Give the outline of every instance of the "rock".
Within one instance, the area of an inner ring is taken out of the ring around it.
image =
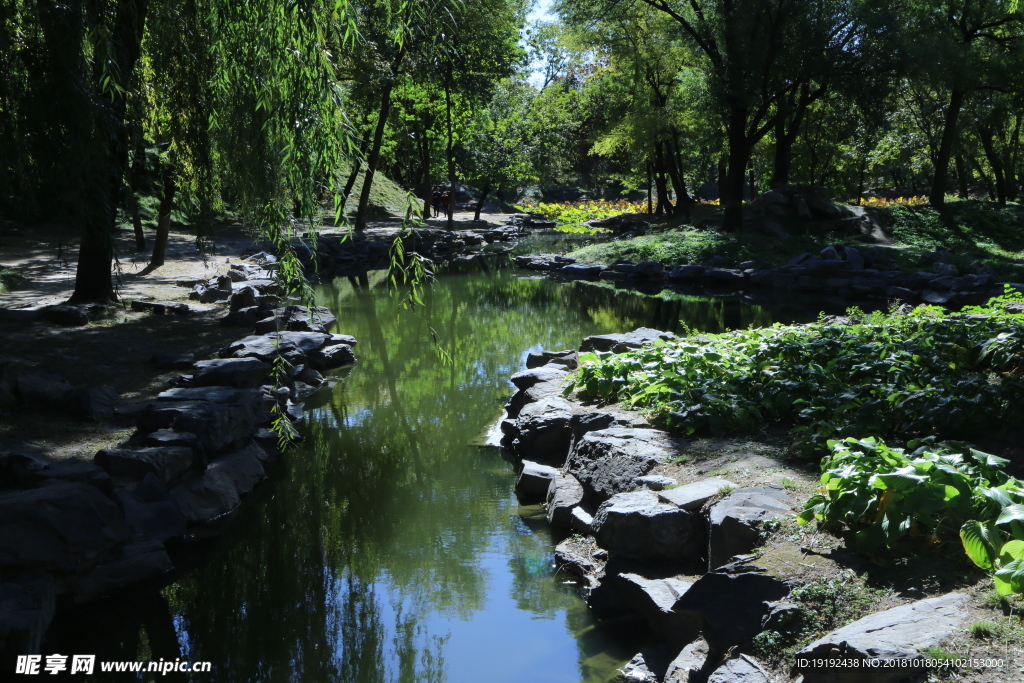
[[[524,406],[516,419],[517,439],[514,443],[514,450],[519,456],[559,466],[563,465],[567,457],[572,438],[572,431],[569,424],[572,413],[572,406],[567,400],[559,396],[550,396]]]
[[[561,475],[558,469],[527,460],[523,460],[522,469],[516,483],[516,493],[523,502],[540,500],[545,497],[552,479]]]
[[[512,375],[510,380],[518,389],[523,390],[527,389],[540,382],[560,380],[564,379],[569,374],[567,370],[558,367],[545,365],[541,367],[518,372]]]
[[[572,530],[585,535],[593,535],[593,517],[587,512],[577,505],[571,508],[569,525]]]
[[[87,311],[80,307],[63,304],[61,305],[47,306],[42,309],[43,313],[43,318],[49,322],[61,325],[74,326],[79,326],[86,325],[89,321],[89,317]]]
[[[229,512],[238,506],[242,495],[248,494],[265,475],[261,461],[249,450],[243,450],[218,459],[211,464],[203,474],[191,477],[169,491],[169,496],[190,524],[206,522]]]
[[[139,419],[138,429],[143,433],[155,432],[160,429],[171,429],[181,432],[189,432],[195,434],[202,444],[206,455],[212,455],[248,439],[255,429],[254,411],[243,405],[225,405],[201,401],[159,401],[146,407]]]
[[[632,490],[636,487],[635,478],[649,474],[655,466],[676,454],[677,450],[672,439],[667,433],[651,429],[609,428],[584,434],[575,444],[568,460],[568,471],[576,477],[583,486],[587,499],[597,503],[605,500],[616,494]]]
[[[107,495],[113,491],[113,482],[109,474],[93,463],[73,458],[54,461],[42,455],[14,452],[0,458],[0,470],[6,478],[20,488],[29,488],[53,481],[78,482],[94,486]]]
[[[935,262],[932,267],[933,272],[938,275],[943,276],[955,277],[959,276],[959,270],[955,265],[941,262]]]
[[[238,269],[233,268],[225,274],[234,282],[242,282],[248,280],[249,278],[246,272]]]
[[[92,600],[121,591],[144,580],[156,577],[173,569],[173,565],[163,545],[160,541],[150,539],[128,544],[121,549],[120,557],[111,561],[104,562],[89,574],[77,580],[70,589],[76,602],[80,603]]]
[[[664,679],[665,683],[696,683],[697,677],[703,669],[709,653],[709,649],[707,643],[701,639],[686,645],[669,665]]]
[[[584,580],[588,584],[595,584],[599,567],[590,554],[588,547],[581,547],[568,538],[557,545],[554,552],[556,572],[563,572]]]
[[[743,654],[736,654],[725,662],[709,676],[708,683],[771,683],[771,678],[769,674],[761,664],[751,656]]]
[[[562,380],[539,382],[528,389],[516,392],[505,406],[509,418],[517,418],[525,406],[550,398],[561,398],[562,388]]]
[[[584,493],[583,488],[574,476],[567,474],[562,474],[551,479],[546,497],[546,513],[549,524],[554,527],[570,528],[572,524],[573,511],[582,502]]]
[[[192,386],[197,387],[217,386],[223,387],[248,388],[252,389],[257,388],[265,383],[271,372],[270,364],[251,358],[224,358],[212,360],[199,361],[194,364]]]
[[[849,246],[844,247],[844,254],[849,270],[860,271],[865,270],[865,258],[855,247]]]
[[[671,488],[678,486],[678,481],[672,478],[658,475],[649,475],[638,477],[634,480],[639,487],[656,492]]]
[[[601,273],[609,268],[607,266],[592,264],[582,264],[575,263],[563,266],[557,269],[558,273],[566,277],[574,279],[593,280],[598,279]]]
[[[246,406],[256,412],[263,406],[265,395],[262,389],[240,389],[232,387],[214,386],[204,386],[202,387],[176,387],[160,393],[157,397],[157,401],[201,401],[229,405],[241,405]]]
[[[192,469],[195,457],[192,448],[177,446],[168,446],[164,447],[153,447],[130,450],[126,449],[102,449],[95,456],[95,463],[113,476],[122,476],[140,480],[148,474],[153,473],[165,484],[173,482]]]
[[[44,408],[58,406],[68,403],[75,389],[60,375],[50,374],[34,373],[19,375],[16,382],[17,393],[22,403],[28,408]]]
[[[669,273],[669,280],[674,281],[688,281],[701,279],[708,267],[700,265],[680,265],[673,268]]]
[[[764,270],[772,268],[772,264],[770,262],[757,260],[752,260],[739,263],[736,268],[740,270]]]
[[[256,334],[265,334],[280,331],[299,331],[320,332],[324,333],[337,322],[337,318],[325,307],[314,307],[312,313],[305,306],[293,305],[273,310],[268,318],[258,321],[255,328]]]
[[[570,429],[572,430],[574,439],[578,439],[588,432],[597,431],[610,427],[615,421],[616,416],[612,413],[596,412],[580,414],[573,415],[570,419]]]
[[[257,300],[259,293],[255,287],[245,286],[233,291],[230,298],[230,311],[234,313],[240,310],[257,306]]]
[[[788,595],[790,588],[780,580],[767,574],[753,573],[727,574],[709,573],[699,578],[673,606],[673,611],[688,616],[702,623],[702,633],[712,651],[723,652],[730,647],[746,642],[761,631],[761,626],[766,616],[772,610],[768,603],[780,600]]]
[[[940,292],[929,289],[923,291],[921,294],[921,300],[926,303],[936,305],[944,305],[948,303],[954,298],[955,294],[954,292],[948,291]]]
[[[843,260],[836,248],[832,246],[830,246],[820,250],[819,257],[824,260]]]
[[[635,278],[639,279],[654,280],[665,278],[664,266],[660,262],[652,261],[643,261],[636,264],[631,270],[631,275]]]
[[[789,260],[784,266],[799,266],[804,265],[807,261],[812,260],[816,258],[813,254],[809,253],[804,253]]]
[[[743,271],[738,269],[730,269],[724,268],[710,267],[705,269],[704,278],[725,282],[736,282],[744,279],[745,275]]]
[[[151,358],[152,364],[161,369],[187,369],[191,367],[195,361],[195,357],[193,353],[154,353]]]
[[[172,314],[182,316],[190,314],[192,311],[185,303],[174,304],[146,301],[131,301],[131,310],[138,312],[145,312],[157,315],[163,315]]]
[[[689,614],[681,614],[673,611],[673,606],[691,587],[694,582],[681,577],[649,579],[634,573],[622,573],[605,579],[610,589],[616,592],[622,603],[639,613],[645,618],[653,632],[666,640],[668,644],[678,650],[695,639],[700,632],[701,622],[695,619]]]
[[[84,483],[54,482],[41,487],[13,493],[0,497],[0,571],[6,581],[17,575],[51,572],[61,575],[70,575],[83,573],[99,562],[111,550],[129,539],[130,531],[115,503],[95,487]]]
[[[9,655],[18,654],[41,654],[43,639],[55,613],[56,596],[55,583],[52,576],[45,574],[28,581],[16,583],[0,583],[0,650]]]
[[[794,196],[797,202],[796,205],[796,216],[801,219],[808,220],[812,218],[809,206],[807,200],[803,197]]]
[[[658,498],[663,502],[676,505],[685,510],[693,511],[700,510],[708,500],[719,494],[722,489],[736,489],[735,484],[723,478],[715,477],[660,492]]]
[[[114,416],[118,398],[115,389],[109,386],[102,386],[82,390],[73,394],[69,402],[69,410],[75,414],[94,419],[108,419]]]
[[[768,602],[766,605],[771,609],[763,619],[761,626],[762,630],[768,630],[781,631],[789,627],[801,614],[801,607],[796,603],[785,601]]]
[[[600,352],[609,351],[616,353],[622,353],[630,349],[634,349],[654,344],[658,340],[670,340],[675,339],[675,334],[668,332],[664,332],[648,328],[639,328],[631,332],[622,334],[594,335],[584,339],[580,347],[580,352],[596,351]]]
[[[549,351],[533,352],[528,355],[526,361],[526,365],[528,369],[540,368],[546,365],[559,365],[564,367],[568,370],[575,370],[578,366],[578,355],[576,351],[570,350],[564,350],[562,351]]]
[[[898,286],[891,286],[886,289],[886,295],[891,298],[898,299],[905,301],[914,301],[918,298],[916,292],[907,288]]]
[[[313,369],[320,371],[324,371],[354,363],[356,359],[350,346],[346,344],[336,344],[327,346],[321,349],[313,351],[308,354],[309,364]]]
[[[767,485],[736,490],[711,507],[709,513],[709,566],[712,570],[729,562],[733,556],[746,553],[753,549],[757,543],[761,524],[767,521],[778,519],[792,513],[792,501],[780,485]]]
[[[164,542],[184,535],[186,528],[185,520],[177,506],[171,502],[164,486],[158,477],[148,473],[137,486],[117,496],[117,501],[134,538],[149,538]]]
[[[283,332],[263,335],[248,336],[231,344],[220,352],[221,358],[254,358],[268,363],[280,355],[297,359],[294,364],[299,364],[308,354],[335,344],[355,345],[355,341],[352,337],[314,332]]]
[[[195,293],[199,294],[196,298],[200,303],[209,304],[229,299],[230,295],[230,292],[218,288],[206,287]]]
[[[659,503],[656,494],[648,490],[618,494],[601,504],[594,516],[593,527],[599,545],[617,556],[641,561],[662,559],[677,560],[701,556],[703,538],[698,524],[689,513],[675,506]]]
[[[951,593],[943,596],[926,599],[873,614],[858,620],[815,641],[796,654],[796,670],[803,675],[805,683],[895,683],[925,669],[914,663],[923,662],[925,648],[938,645],[958,631],[969,617],[967,597],[960,593]],[[897,666],[883,668],[857,668],[840,666],[827,668],[818,668],[801,662],[820,658],[845,661],[871,659],[895,660]]]

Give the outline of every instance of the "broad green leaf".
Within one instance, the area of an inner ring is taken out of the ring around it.
[[[985,524],[976,520],[970,520],[963,525],[960,532],[960,536],[964,549],[968,556],[977,566],[991,572],[995,568],[995,564],[1002,542],[1002,533],[992,524]]]
[[[1003,508],[999,516],[996,521],[996,524],[1004,524],[1016,520],[1024,520],[1024,504],[1013,504]]]

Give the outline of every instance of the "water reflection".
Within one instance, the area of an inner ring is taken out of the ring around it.
[[[201,674],[203,682],[279,681],[381,683],[394,681],[603,682],[634,652],[605,625],[593,623],[583,602],[551,572],[553,542],[546,528],[533,526],[514,498],[509,466],[494,453],[470,445],[499,412],[510,390],[508,375],[521,368],[528,349],[573,347],[588,334],[624,331],[640,325],[677,330],[681,318],[692,328],[711,331],[771,323],[769,313],[730,300],[647,296],[579,283],[564,285],[547,279],[519,277],[505,258],[490,262],[454,262],[426,295],[424,307],[411,314],[381,286],[382,273],[321,286],[317,299],[337,313],[339,330],[359,338],[357,367],[338,375],[335,387],[320,393],[307,418],[305,443],[272,471],[272,481],[262,486],[233,523],[229,536],[210,543],[182,577],[129,616],[109,617],[120,644],[112,647],[81,624],[70,624],[53,642],[56,651],[97,652],[101,659],[186,658],[213,662],[213,674]]]

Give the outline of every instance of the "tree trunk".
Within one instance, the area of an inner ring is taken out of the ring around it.
[[[447,230],[452,230],[454,226],[455,194],[456,184],[455,165],[453,149],[453,135],[451,111],[451,89],[450,85],[452,72],[452,66],[449,61],[447,76],[445,84],[446,122],[447,135],[446,146],[449,186],[449,200],[447,210]]]
[[[995,179],[995,186],[996,196],[999,206],[1004,207],[1006,204],[1006,189],[1003,162],[1001,156],[993,143],[994,133],[992,129],[986,126],[979,127],[979,136],[985,153],[993,172]]]
[[[173,159],[169,159],[163,166],[162,172],[163,192],[158,212],[158,219],[153,251],[149,266],[160,266],[165,263],[166,251],[169,237],[170,219],[177,187],[176,182],[176,166]]]
[[[742,205],[746,171],[750,156],[750,150],[745,130],[747,117],[746,109],[739,105],[733,105],[731,109],[728,128],[729,150],[728,167],[725,186],[719,190],[724,202],[723,230],[727,232],[740,232],[743,227]]]
[[[940,145],[936,159],[935,175],[929,199],[931,205],[938,208],[943,206],[947,183],[949,163],[957,136],[957,121],[964,99],[964,91],[956,89],[952,91],[946,113]]]
[[[652,177],[653,173],[652,169],[652,165],[649,160],[646,165],[647,175],[647,211],[648,215],[653,215],[654,212],[653,207],[652,183],[653,181]]]
[[[143,161],[145,153],[144,145],[138,144],[135,149],[132,163],[126,171],[125,188],[125,197],[132,220],[136,243],[136,251],[144,251],[146,247],[146,241],[143,229],[137,194],[137,183],[144,169]]]
[[[958,149],[955,158],[955,164],[957,173],[958,187],[958,194],[960,199],[967,199],[969,192],[968,184],[969,180],[966,163],[965,163],[962,151]]]
[[[116,94],[114,87],[104,91],[96,108],[97,135],[103,135],[108,159],[99,165],[106,176],[103,180],[106,202],[100,202],[83,223],[75,287],[68,303],[105,303],[117,299],[113,281],[113,236],[116,225],[116,212],[122,192],[127,156],[126,98]],[[120,85],[126,89],[130,88],[130,80],[140,53],[148,0],[120,0],[117,6],[115,22],[112,33],[112,53],[110,61]]]
[[[476,207],[474,219],[475,221],[479,221],[481,212],[485,202],[485,200],[491,188],[491,183],[486,183],[482,192],[480,198]]]
[[[423,193],[423,218],[430,218],[432,207],[431,203],[433,187],[431,182],[430,155],[429,126],[424,122],[423,134],[420,141],[421,153],[421,185]]]
[[[373,180],[379,159],[384,134],[386,127],[391,105],[391,96],[393,85],[389,82],[384,88],[381,97],[378,118],[369,152],[366,161],[366,167],[354,224],[355,231],[361,232],[365,230],[369,205],[369,201]]]

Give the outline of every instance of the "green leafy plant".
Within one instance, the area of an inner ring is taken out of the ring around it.
[[[951,449],[922,447],[910,454],[872,438],[859,440],[848,438],[842,441],[830,441],[831,456],[823,460],[820,492],[809,499],[797,519],[799,525],[817,521],[841,527],[854,532],[857,550],[877,555],[890,551],[905,537],[917,538],[933,544],[955,534],[970,520],[984,519],[995,513],[1001,500],[1016,488],[1017,482],[999,470],[1008,461],[971,449],[963,453]]]

